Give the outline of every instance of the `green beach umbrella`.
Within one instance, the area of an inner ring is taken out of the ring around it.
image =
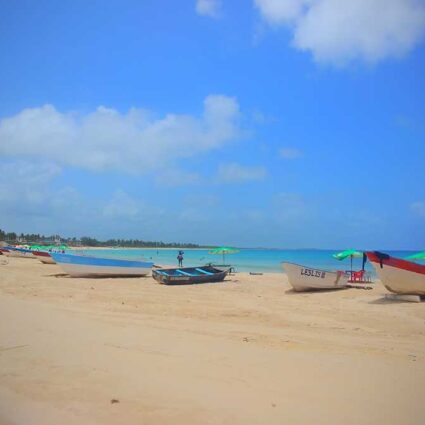
[[[239,252],[239,250],[235,248],[222,246],[224,247],[219,247],[209,251],[209,254],[222,254],[223,256],[223,264],[225,264],[225,254],[230,254]]]
[[[351,249],[350,249],[334,254],[333,253],[333,257],[338,260],[341,261],[349,257],[350,257],[350,270],[352,273],[353,268],[352,265],[352,261],[353,257],[363,257],[363,252],[358,251]]]
[[[343,260],[349,257],[361,257],[363,256],[363,252],[358,251],[351,249],[336,253],[338,254],[333,254],[333,257],[338,260]]]
[[[39,250],[43,251],[51,249],[55,249],[64,250],[69,248],[66,244],[56,245],[39,245],[35,244],[30,246],[30,249],[35,250]]]
[[[425,260],[425,251],[424,251],[406,257],[406,259],[411,260]]]

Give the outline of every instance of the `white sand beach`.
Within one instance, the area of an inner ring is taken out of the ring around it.
[[[0,425],[93,424],[175,424],[269,424],[352,424],[419,425],[425,422],[425,305],[384,300],[386,289],[378,282],[371,290],[353,289],[315,293],[295,293],[291,291],[284,274],[250,275],[246,273],[231,275],[222,283],[175,287],[159,285],[152,278],[76,279],[65,276],[57,265],[44,265],[35,260],[15,258],[0,258]]]

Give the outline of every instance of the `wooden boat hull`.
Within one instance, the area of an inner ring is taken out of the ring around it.
[[[57,264],[51,256],[49,252],[41,251],[33,251],[33,255],[44,264]]]
[[[393,257],[377,252],[366,252],[367,257],[374,267],[377,274],[382,283],[390,292],[403,295],[416,295],[425,296],[425,266],[409,261]]]
[[[164,269],[152,269],[152,277],[159,283],[169,285],[179,285],[196,284],[218,282],[223,281],[226,276],[229,272],[229,270],[223,270],[210,266],[205,266],[201,267],[186,268]]]
[[[282,266],[287,275],[290,284],[295,291],[308,291],[315,290],[338,289],[346,288],[348,284],[348,278],[343,271],[331,271],[313,268],[286,262],[282,262]]]
[[[50,253],[53,259],[63,270],[66,273],[73,277],[113,277],[118,276],[127,277],[146,276],[151,270],[153,263],[149,262],[104,258],[58,253]]]

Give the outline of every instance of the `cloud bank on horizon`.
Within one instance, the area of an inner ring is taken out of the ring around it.
[[[425,30],[425,3],[419,0],[267,0],[254,0],[256,6],[265,22],[274,28],[285,27],[292,33],[292,46],[302,51],[310,51],[317,62],[339,66],[343,66],[355,61],[362,61],[373,64],[388,58],[399,58],[410,52],[423,38]]]

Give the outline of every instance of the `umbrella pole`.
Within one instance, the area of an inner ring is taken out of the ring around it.
[[[223,251],[223,266],[225,263],[225,255]]]
[[[353,271],[353,267],[352,265],[353,257],[351,254],[350,259],[351,264],[350,269],[351,269],[350,272],[350,280],[354,280],[352,279]]]

